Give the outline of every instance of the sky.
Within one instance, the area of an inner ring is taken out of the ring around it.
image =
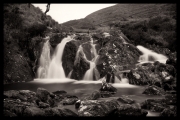
[[[84,18],[88,15],[94,12],[103,8],[109,7],[114,5],[116,4],[105,4],[107,3],[101,4],[96,4],[98,3],[94,4],[67,4],[62,3],[58,4],[52,4],[50,5],[50,9],[48,13],[47,11],[47,15],[49,15],[60,24],[64,22],[66,22],[72,20]],[[44,13],[46,10],[46,5],[48,4],[32,4],[36,7],[39,7]]]

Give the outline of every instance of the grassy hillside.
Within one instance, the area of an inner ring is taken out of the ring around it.
[[[3,33],[4,39],[3,43],[4,51],[3,49],[4,55],[4,84],[8,83],[22,81],[28,81],[32,80],[35,76],[36,70],[35,68],[38,62],[38,59],[40,55],[42,46],[43,44],[43,38],[47,33],[50,34],[62,32],[68,30],[63,26],[58,24],[58,22],[53,19],[49,16],[44,17],[44,11],[43,11],[37,7],[34,7],[32,4],[29,9],[28,4],[4,4],[3,15],[4,24]]]
[[[163,48],[167,48],[174,52],[176,49],[176,4],[119,4],[99,10],[87,16],[83,19],[74,21],[67,22],[64,24],[69,25],[75,27],[80,27],[83,25],[84,28],[91,26],[92,27],[93,26],[97,32],[101,32],[103,31],[110,32],[110,28],[112,28],[111,31],[114,30],[121,30],[131,41],[133,43],[136,45],[142,45],[147,47],[148,48],[152,48],[149,46],[154,45]]]
[[[141,19],[148,18],[162,14],[169,15],[171,15],[175,6],[174,4],[117,4],[117,5],[105,8],[95,12],[87,16],[86,19],[90,21],[94,24],[96,25],[97,24],[104,23],[106,24],[113,21],[126,21],[136,19]]]

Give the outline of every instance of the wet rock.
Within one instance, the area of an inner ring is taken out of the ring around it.
[[[5,100],[4,103],[4,110],[7,110],[17,115],[18,116],[22,116],[25,109],[26,109],[26,105],[25,105],[20,102],[18,102],[14,100]]]
[[[108,92],[112,94],[115,94],[117,91],[117,89],[111,85],[111,84],[106,82],[106,80],[103,80],[102,83],[102,85],[100,89],[99,90],[100,92],[104,92],[104,91]]]
[[[77,100],[79,101],[76,101],[75,105],[75,109],[78,109],[80,107],[81,101],[82,100]]]
[[[37,96],[42,102],[46,102],[48,99],[48,97],[50,94],[46,89],[42,88],[38,88],[36,94],[37,92]]]
[[[46,103],[42,102],[39,102],[39,106],[38,104],[39,108],[46,108],[50,107],[50,105]]]
[[[45,116],[45,112],[41,109],[36,107],[27,107],[24,111],[23,116],[34,116],[32,117],[37,116]]]
[[[62,65],[66,76],[68,76],[69,72],[73,69],[75,59],[77,50],[78,50],[79,43],[75,41],[71,41],[67,43],[66,43],[63,54],[62,57],[63,55],[62,60]]]
[[[54,48],[59,44],[64,37],[63,35],[59,34],[53,34],[50,39],[49,41],[51,46]]]
[[[141,108],[143,109],[147,109],[151,111],[162,112],[165,108],[169,108],[169,107],[166,103],[165,99],[149,99],[145,100],[145,101],[141,103]]]
[[[18,95],[16,94],[19,94],[19,91],[15,90],[7,90],[9,91],[4,91],[4,98],[10,98]]]
[[[102,98],[112,97],[114,93],[107,91],[101,91],[100,93]]]
[[[166,93],[163,89],[154,85],[150,86],[147,86],[145,90],[142,94],[153,95],[165,95]]]
[[[48,116],[55,116],[68,117],[75,117],[78,115],[72,111],[71,110],[62,108],[55,107],[53,108],[47,108],[44,110],[47,117]]]
[[[51,93],[55,94],[53,95],[60,96],[66,96],[67,94],[67,92],[63,90],[59,90]]]
[[[103,101],[91,100],[84,100],[86,101],[81,101],[80,107],[78,109],[78,115],[81,116],[95,116],[93,117],[100,116],[106,116],[112,111],[118,107],[119,105],[117,100],[107,100]]]
[[[15,117],[18,116],[14,113],[8,110],[3,110],[3,115],[6,117]]]
[[[60,103],[62,103],[64,105],[71,105],[75,104],[78,99],[78,97],[69,95],[68,95],[63,99],[62,100]]]
[[[166,62],[166,64],[173,65],[176,69],[176,67],[177,63],[176,65],[176,60],[171,58],[168,58]]]
[[[161,117],[176,117],[177,115],[177,111],[176,107],[175,107],[171,109],[169,108],[165,108],[160,114]]]
[[[143,117],[147,117],[145,116],[149,113],[148,112],[138,107],[132,105],[126,104],[122,104],[124,105],[120,105],[117,109],[113,110],[110,114],[109,112],[109,116],[122,117],[130,116],[133,117],[131,116],[136,117],[141,117],[139,116]]]
[[[96,100],[101,97],[101,95],[99,91],[94,91],[91,95],[91,100]]]
[[[175,94],[166,94],[165,97],[166,104],[171,105],[176,105],[177,101],[177,95]]]
[[[121,96],[123,97],[119,97],[117,100],[123,103],[127,104],[131,104],[135,102],[135,101],[126,96]]]
[[[148,81],[146,75],[145,71],[139,68],[140,69],[135,70],[131,70],[127,75],[127,76],[129,80],[129,84],[142,85],[147,85],[149,83],[149,79]]]

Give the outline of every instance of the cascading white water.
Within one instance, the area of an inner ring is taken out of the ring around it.
[[[153,63],[154,61],[158,61],[162,63],[166,63],[166,60],[169,59],[165,56],[161,54],[159,54],[142,46],[138,45],[137,48],[144,54],[139,57],[139,61],[137,61],[141,63],[139,64],[144,63],[149,63],[147,62]]]
[[[47,76],[48,69],[50,61],[50,49],[49,38],[44,44],[44,46],[43,46],[41,55],[39,61],[40,65],[39,63],[39,67],[37,71],[37,77],[40,78],[46,78]]]
[[[64,49],[65,46],[67,42],[71,41],[73,39],[69,36],[66,38],[65,38],[57,45],[55,54],[53,56],[48,69],[47,78],[66,78],[63,67],[62,66],[62,57]]]
[[[71,70],[68,75],[67,78],[70,78],[72,74],[73,70]]]
[[[83,80],[93,80],[93,70],[95,66],[95,63],[91,61],[90,62],[90,66],[89,70],[87,70],[84,76]]]
[[[94,57],[90,62],[89,60],[90,66],[89,70],[87,70],[83,78],[83,80],[93,80],[93,77],[94,69],[96,69],[96,62],[99,55],[97,54],[96,47],[95,49],[96,44],[93,44],[93,40],[91,37],[91,43],[92,49],[91,47],[91,52],[94,56]],[[95,74],[97,74],[94,76],[99,76],[99,73],[97,73],[98,71],[97,69]],[[96,79],[98,79],[97,77]]]

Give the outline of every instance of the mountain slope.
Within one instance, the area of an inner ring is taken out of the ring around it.
[[[167,15],[174,15],[177,13],[174,13],[174,8],[176,8],[176,5],[174,4],[118,4],[116,5],[102,9],[92,13],[89,15],[87,15],[84,19],[76,20],[69,21],[65,23],[62,24],[68,26],[70,25],[76,28],[86,27],[89,27],[89,25],[95,27],[101,24],[109,25],[107,24],[113,21],[115,22],[119,21],[120,22],[124,21],[140,19],[144,19],[148,18],[162,14]],[[85,23],[87,24],[84,24]]]

